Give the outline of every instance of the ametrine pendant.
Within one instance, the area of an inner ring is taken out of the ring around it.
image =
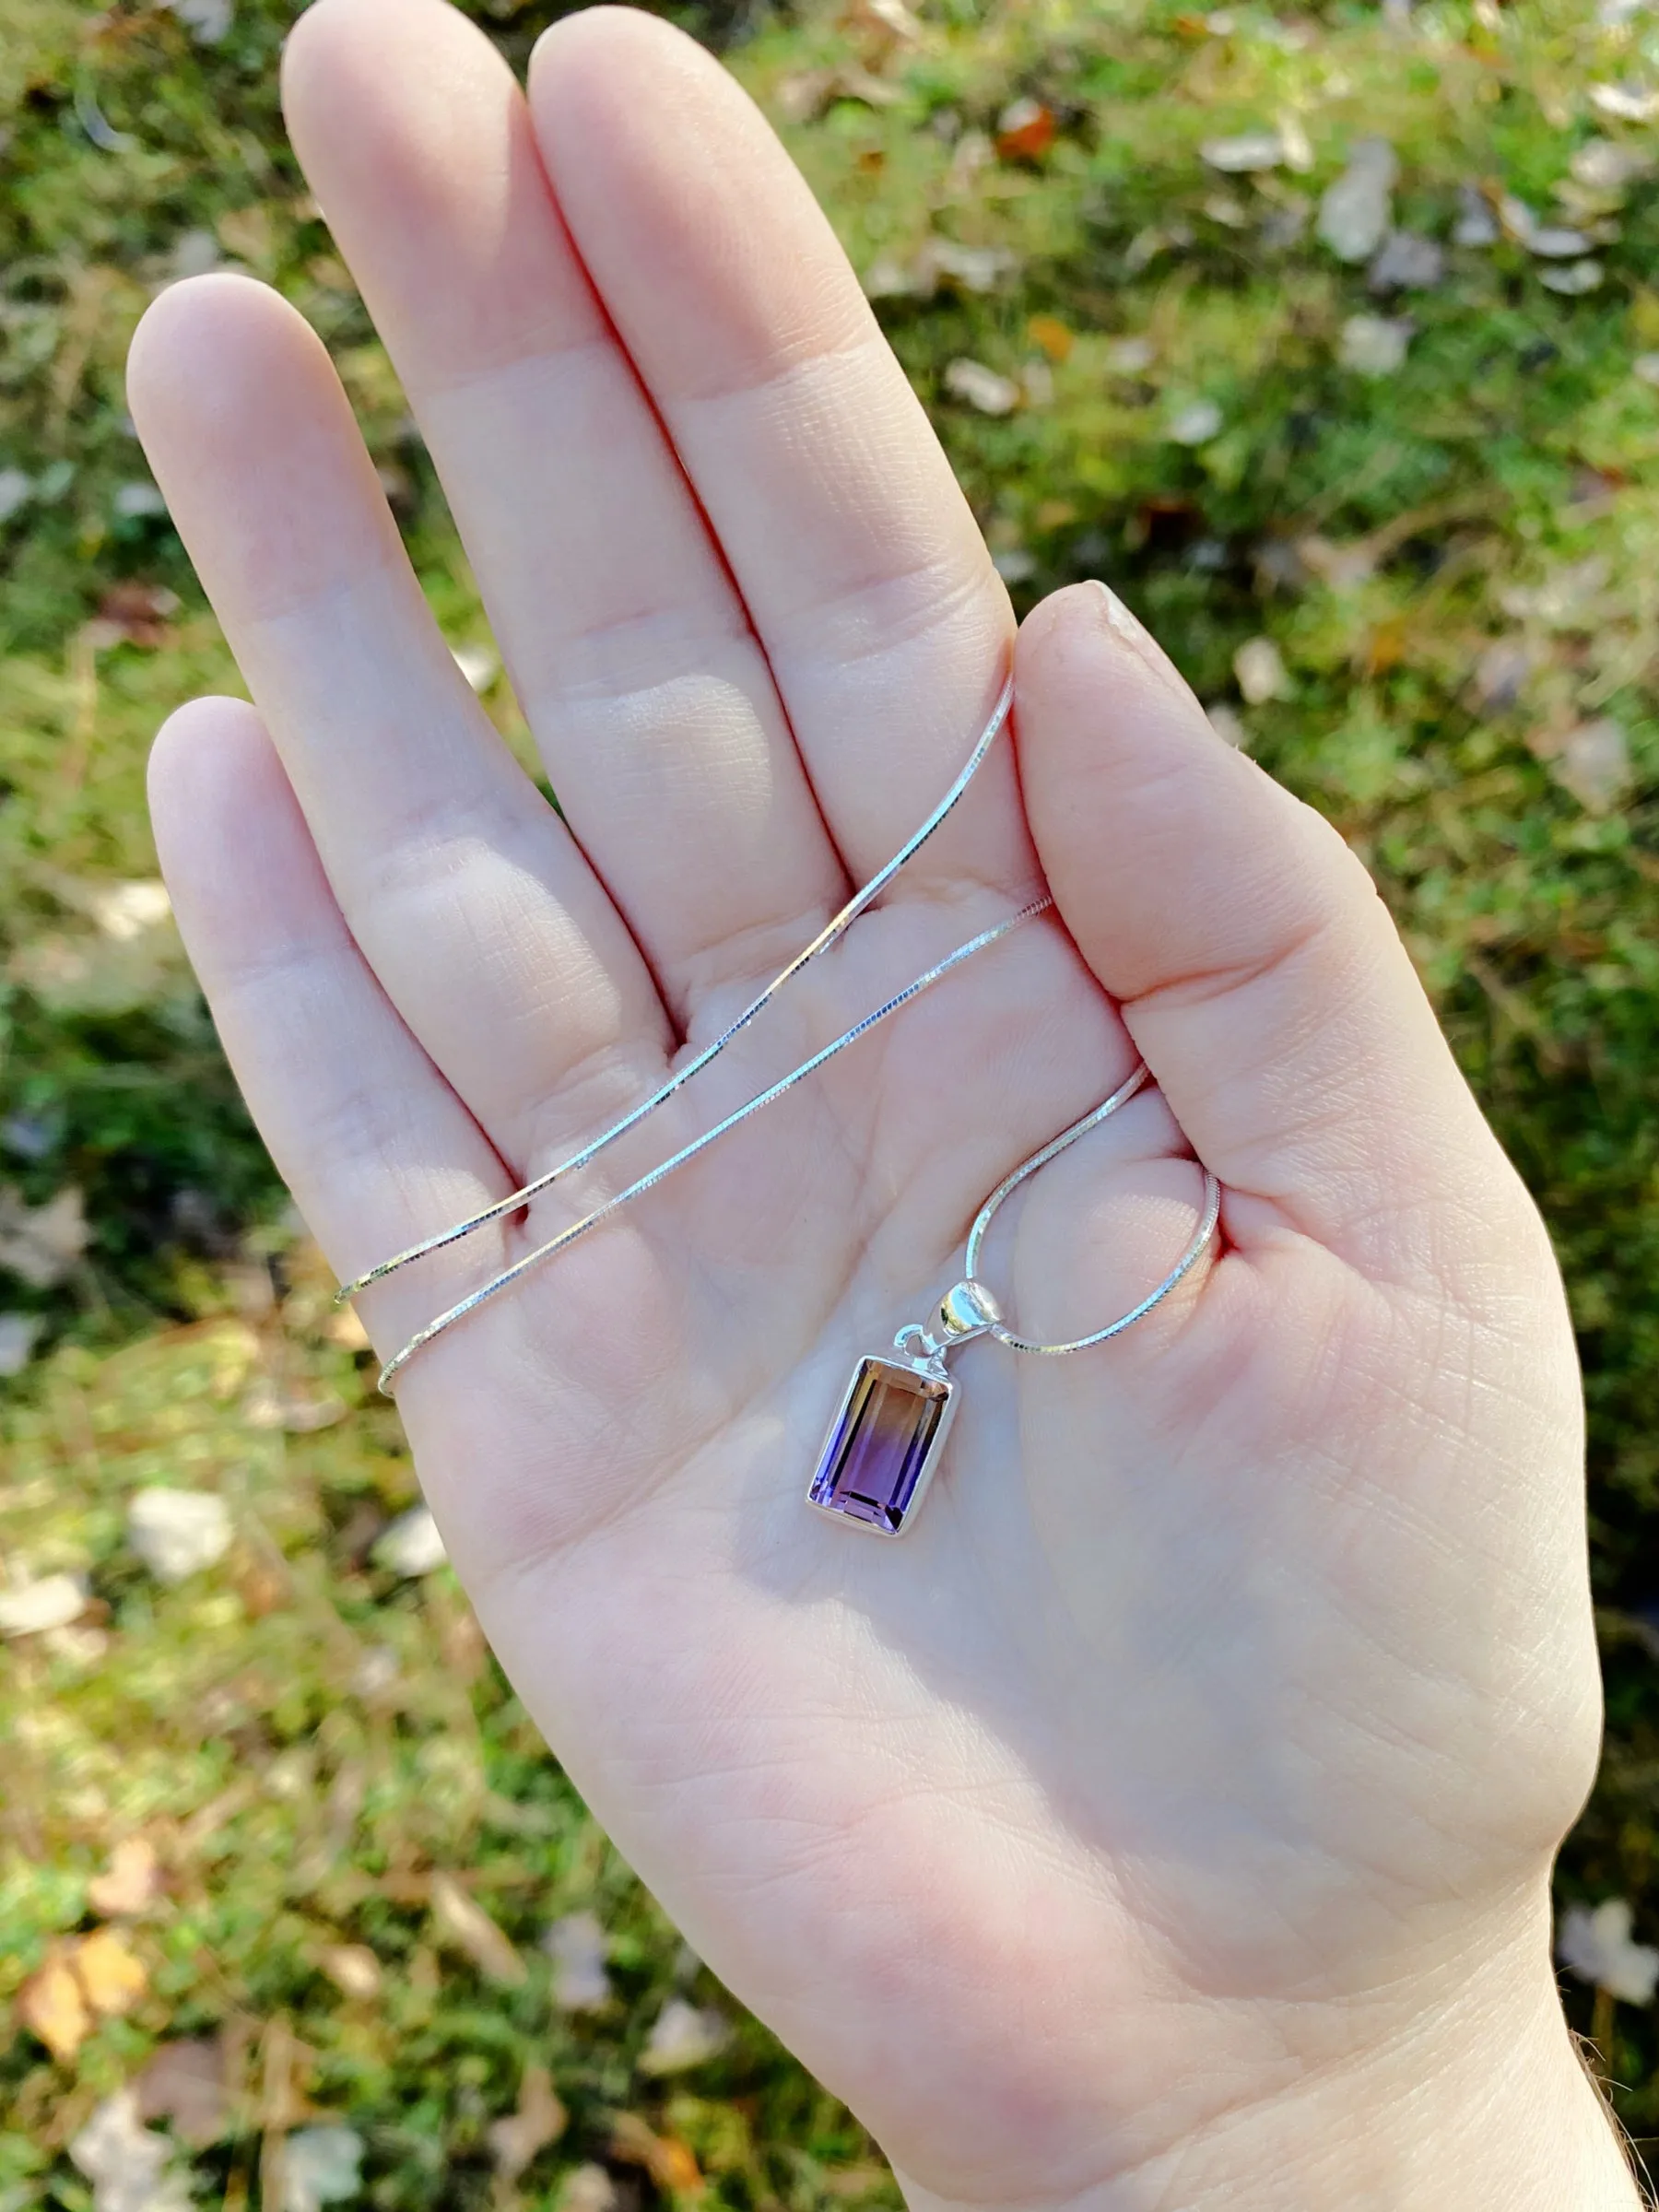
[[[878,1535],[897,1537],[912,1523],[939,1463],[957,1405],[958,1384],[946,1370],[945,1355],[961,1342],[988,1332],[1000,1318],[994,1301],[979,1284],[959,1284],[939,1304],[932,1333],[912,1323],[897,1333],[894,1348],[901,1354],[915,1347],[912,1359],[870,1355],[860,1360],[825,1441],[806,1498],[811,1507]]]
[[[947,1373],[877,1357],[861,1359],[825,1442],[808,1496],[810,1505],[885,1535],[899,1536],[919,1507],[938,1461],[955,1408],[957,1385]]]

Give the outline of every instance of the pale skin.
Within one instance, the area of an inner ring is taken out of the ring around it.
[[[422,1352],[398,1383],[422,1482],[491,1642],[593,1809],[712,1967],[872,2127],[913,2204],[1162,2212],[1631,2207],[1639,2198],[1565,2027],[1551,1965],[1547,1872],[1593,1776],[1600,1716],[1585,1559],[1579,1383],[1561,1288],[1538,1217],[1462,1083],[1382,904],[1335,833],[1215,735],[1168,660],[1098,586],[1058,593],[1019,631],[971,515],[818,209],[761,120],[715,64],[662,24],[607,8],[564,21],[537,47],[526,99],[482,36],[437,0],[318,0],[289,40],[284,96],[299,156],[394,359],[446,488],[563,820],[501,747],[429,616],[324,350],[274,293],[229,276],[173,288],[148,312],[129,368],[134,417],[255,702],[199,700],[167,724],[153,759],[155,826],[181,926],[272,1153],[341,1277],[502,1195],[592,1137],[721,1025],[921,820],[966,758],[1013,654],[1017,723],[953,818],[872,913],[711,1072],[568,1194],[377,1286],[362,1307],[380,1352],[1046,885],[1057,904],[627,1215]],[[1219,1245],[1162,1308],[1110,1347],[1055,1362],[971,1346],[949,1457],[913,1533],[883,1544],[807,1512],[803,1488],[851,1364],[938,1300],[984,1192],[1123,1077],[1141,1053],[1159,1084],[1042,1175],[987,1266],[1026,1334],[1073,1335],[1135,1300],[1186,1242],[1206,1162],[1226,1188]]]

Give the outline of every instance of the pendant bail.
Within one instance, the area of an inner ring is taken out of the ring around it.
[[[934,1324],[943,1344],[953,1345],[989,1333],[1002,1315],[994,1297],[984,1287],[971,1279],[964,1279],[952,1288],[939,1302]]]
[[[906,1324],[894,1335],[895,1349],[911,1354],[917,1368],[935,1374],[944,1374],[946,1357],[963,1343],[992,1332],[1001,1319],[1000,1310],[993,1295],[979,1283],[966,1279],[954,1286],[937,1304],[930,1329],[914,1323]]]

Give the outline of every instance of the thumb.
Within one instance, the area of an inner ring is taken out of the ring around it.
[[[1111,995],[1198,1156],[1229,1190],[1228,1233],[1238,1243],[1285,1221],[1371,1272],[1445,1265],[1449,1222],[1490,1221],[1493,1204],[1532,1212],[1456,1067],[1400,938],[1366,871],[1332,827],[1215,735],[1195,699],[1146,630],[1105,586],[1088,582],[1054,594],[1025,621],[1017,649],[1018,747],[1028,816],[1055,900],[1081,952]]]

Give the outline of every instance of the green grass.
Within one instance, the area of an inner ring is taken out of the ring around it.
[[[117,946],[88,917],[99,887],[154,871],[140,789],[147,737],[169,705],[238,680],[169,524],[122,489],[148,480],[124,414],[120,362],[143,302],[167,274],[214,251],[275,282],[318,324],[342,365],[440,620],[456,643],[488,634],[463,558],[391,373],[280,137],[273,78],[286,8],[247,0],[220,45],[200,46],[170,13],[0,0],[0,461],[33,488],[0,531],[0,1177],[31,1205],[77,1185],[93,1231],[84,1261],[51,1288],[0,1278],[0,1307],[39,1314],[44,1349],[9,1390],[0,1542],[14,1566],[88,1573],[96,1609],[70,1639],[4,1647],[0,1726],[10,1763],[0,1826],[0,2004],[91,1915],[86,1886],[124,1833],[156,1841],[169,1889],[131,1935],[146,1992],[61,2065],[20,2025],[0,2063],[0,2209],[91,2201],[62,2151],[90,2109],[170,2038],[222,2036],[237,2089],[195,2161],[205,2194],[258,2199],[274,2144],[309,2112],[360,2130],[368,2196],[386,2208],[491,2200],[490,2127],[545,2063],[571,2120],[517,2184],[524,2203],[554,2203],[570,2171],[607,2156],[647,2198],[687,2184],[694,2158],[715,2204],[807,2206],[891,2198],[864,2136],[749,2023],[706,2067],[664,2082],[638,2067],[643,2036],[670,1994],[721,2001],[587,1818],[487,1659],[448,1574],[400,1582],[367,1557],[373,1532],[414,1494],[399,1436],[350,1345],[330,1335],[317,1261],[290,1224],[169,931]],[[1659,347],[1659,184],[1640,177],[1599,209],[1559,200],[1586,142],[1643,135],[1593,112],[1592,85],[1659,79],[1659,31],[1601,28],[1588,6],[1422,6],[1408,35],[1353,5],[1293,18],[1241,6],[1228,30],[1173,6],[988,8],[944,0],[918,43],[891,56],[826,13],[762,21],[711,8],[696,20],[776,114],[800,113],[807,72],[855,60],[885,69],[890,103],[837,99],[785,133],[864,273],[908,266],[930,233],[1009,255],[995,288],[889,295],[880,310],[1023,603],[1077,574],[1107,574],[1166,641],[1205,700],[1239,713],[1256,756],[1331,815],[1375,869],[1481,1098],[1547,1210],[1570,1281],[1589,1382],[1594,1542],[1613,1728],[1602,1784],[1565,1857],[1564,1895],[1630,1898],[1643,1937],[1659,1940],[1659,721],[1653,666],[1659,594],[1659,393],[1630,364]],[[1447,239],[1463,184],[1522,194],[1546,220],[1606,221],[1599,289],[1563,297],[1520,242],[1450,250],[1441,283],[1389,303],[1297,224],[1367,131],[1398,149],[1397,220]],[[233,1509],[236,1544],[208,1574],[162,1591],[124,1542],[124,1499],[151,1480],[219,1489]],[[1635,2133],[1659,2132],[1659,2037],[1650,2014],[1572,1992]],[[612,1935],[613,2009],[573,2022],[552,2003],[539,1933],[571,1910],[595,1911]],[[523,1982],[496,1987],[442,1931],[431,1885],[458,1876],[528,1962]],[[1560,780],[1562,743],[1597,717],[1618,723],[1630,756],[1626,786],[1592,811]],[[1206,169],[1202,143],[1298,116],[1312,166],[1254,180]],[[1369,380],[1341,366],[1341,326],[1357,312],[1409,313],[1417,327],[1398,372]],[[1038,160],[971,157],[1011,99],[1048,102],[1059,135]],[[961,356],[1026,382],[1031,403],[993,418],[951,398],[944,371]],[[371,1946],[385,1979],[373,2006],[346,1995],[319,1963],[339,1944]],[[1241,702],[1234,653],[1269,637],[1288,673],[1282,697]],[[1513,699],[1482,704],[1475,671],[1500,640],[1526,648]],[[509,4],[480,16],[518,60],[547,17]],[[1194,449],[1166,432],[1197,401],[1220,409],[1217,435]],[[649,2174],[623,2114],[679,2143]],[[522,744],[515,707],[498,685],[489,709]]]

